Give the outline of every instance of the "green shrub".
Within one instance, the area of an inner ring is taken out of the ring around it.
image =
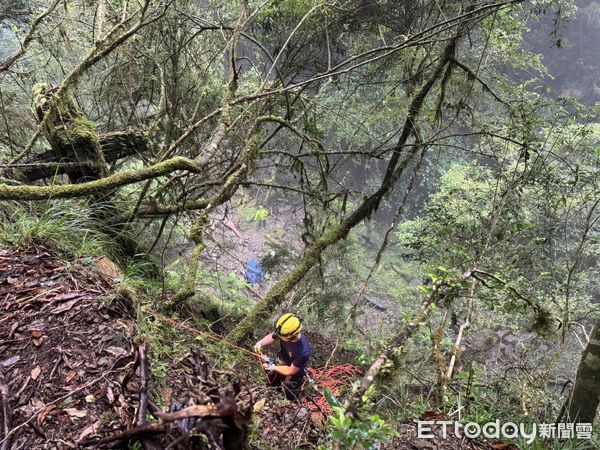
[[[328,437],[333,441],[337,441],[340,449],[357,449],[374,450],[380,447],[380,443],[389,441],[399,433],[383,419],[377,415],[371,414],[361,414],[362,420],[348,416],[344,407],[326,388],[324,394],[333,411],[328,417],[329,433]],[[370,387],[362,398],[363,404],[368,403],[369,399],[373,392],[373,386]],[[331,445],[321,445],[319,450],[324,450],[331,447]]]

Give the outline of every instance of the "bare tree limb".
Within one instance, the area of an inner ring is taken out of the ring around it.
[[[35,31],[41,23],[48,15],[52,13],[55,8],[59,4],[60,0],[54,0],[48,7],[48,8],[34,19],[26,36],[20,46],[20,49],[0,63],[0,73],[7,71],[15,62],[25,54],[33,39]]]

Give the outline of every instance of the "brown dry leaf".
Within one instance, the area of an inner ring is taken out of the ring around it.
[[[52,314],[58,314],[65,311],[70,310],[75,304],[81,300],[81,298],[77,298],[72,300],[71,300],[52,310],[51,311]]]
[[[41,346],[44,340],[43,337],[39,337],[41,338],[36,338],[32,339],[33,344],[37,347]]]
[[[41,373],[41,369],[39,365],[37,366],[31,370],[31,377],[33,380],[37,380],[37,379]]]
[[[46,405],[39,414],[38,417],[38,424],[41,425],[43,424],[47,416],[55,407],[55,405],[51,403],[51,404]]]
[[[31,334],[34,338],[39,338],[43,335],[43,331],[41,330],[33,330],[32,329]]]
[[[120,271],[116,264],[106,257],[103,256],[96,261],[96,267],[98,271],[103,275],[109,278],[116,278],[120,276]]]
[[[65,377],[65,383],[69,383],[74,379],[77,374],[75,371],[71,371],[67,373]]]
[[[99,420],[87,427],[81,432],[76,442],[80,442],[90,435],[97,432],[101,424],[101,420]]]
[[[62,410],[67,413],[69,416],[81,418],[86,417],[87,413],[87,411],[83,410],[79,410],[75,408],[66,408]]]

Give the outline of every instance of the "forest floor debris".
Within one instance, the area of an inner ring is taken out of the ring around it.
[[[164,413],[151,399],[149,383],[150,377],[145,345],[135,343],[135,327],[128,311],[116,299],[110,281],[97,270],[93,260],[83,259],[67,263],[53,256],[50,249],[38,245],[22,251],[0,250],[0,335],[4,337],[0,344],[2,385],[8,399],[3,417],[6,427],[2,434],[2,448],[74,448],[82,444],[101,449],[137,436],[147,448],[163,448],[169,443],[175,448],[189,448],[195,430],[227,448],[237,448],[235,443],[224,444],[223,440],[245,439],[245,425],[251,413],[252,399],[241,388],[234,376],[221,374],[215,380],[209,376],[208,364],[198,353],[190,363],[187,376],[169,380],[180,404],[177,413]],[[160,420],[146,424],[146,409]],[[204,416],[200,432],[191,418]],[[228,429],[227,438],[222,432],[226,425]],[[191,409],[192,405],[204,407],[197,410]],[[187,428],[180,427],[185,421]]]

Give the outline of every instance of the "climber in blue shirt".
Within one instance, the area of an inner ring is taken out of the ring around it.
[[[301,333],[302,327],[301,318],[291,313],[285,313],[275,321],[275,331],[268,334],[255,344],[254,349],[263,359],[268,376],[270,386],[281,386],[288,400],[298,400],[307,371],[308,362],[312,352],[310,344],[305,335]],[[275,363],[271,363],[268,357],[262,354],[262,348],[271,345],[278,340],[280,344],[280,350]]]

